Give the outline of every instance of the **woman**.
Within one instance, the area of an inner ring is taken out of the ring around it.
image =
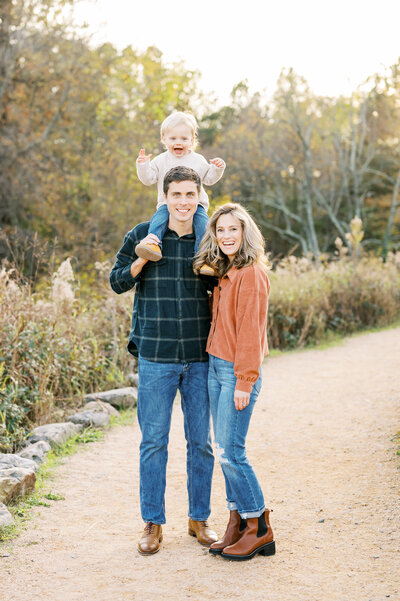
[[[224,474],[227,499],[230,516],[224,537],[211,545],[210,552],[232,560],[240,561],[250,559],[258,553],[262,555],[271,555],[275,553],[275,543],[269,521],[269,510],[265,509],[263,494],[255,474],[246,457],[245,441],[252,412],[261,387],[261,364],[268,351],[266,333],[269,282],[266,271],[267,260],[264,253],[264,240],[255,222],[241,205],[228,203],[214,212],[194,262],[195,272],[206,262],[214,268],[219,278],[218,286],[214,288],[212,322],[207,344],[209,356],[209,369],[208,384],[216,450]]]

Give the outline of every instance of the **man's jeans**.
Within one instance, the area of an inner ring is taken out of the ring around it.
[[[210,501],[211,485],[214,462],[210,433],[210,414],[207,384],[208,362],[177,363],[162,363],[152,362],[139,357],[138,419],[142,434],[140,449],[140,493],[141,513],[144,521],[159,524],[165,524],[165,501],[166,469],[168,454],[167,448],[169,436],[173,403],[178,389],[180,390],[182,411],[184,415],[184,430],[187,443],[187,484],[189,504],[189,518],[200,521],[206,520],[210,514]]]
[[[251,393],[249,405],[243,410],[235,410],[234,393],[236,382],[233,363],[209,354],[209,369],[208,384],[213,425],[216,451],[225,479],[228,509],[232,510],[237,509],[243,518],[257,517],[262,514],[265,508],[263,494],[255,474],[246,456],[245,442],[253,409],[261,388],[262,381],[260,369],[260,376],[254,385]]]

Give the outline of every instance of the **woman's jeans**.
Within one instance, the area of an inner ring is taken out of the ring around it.
[[[151,219],[149,227],[148,233],[155,234],[159,239],[161,241],[168,227],[169,219],[169,212],[166,204],[162,204],[157,210]],[[199,204],[193,218],[193,229],[195,236],[195,245],[194,252],[196,253],[203,237],[209,220],[207,213],[203,206]]]
[[[243,519],[257,517],[263,513],[265,506],[263,494],[255,474],[246,456],[245,441],[251,417],[255,403],[261,388],[262,381],[260,368],[260,376],[254,385],[251,393],[249,405],[243,410],[235,410],[234,393],[236,382],[233,363],[209,354],[209,363],[208,386],[213,424],[216,453],[224,475],[225,481],[228,509],[233,510],[237,509]]]
[[[187,485],[189,504],[189,517],[197,521],[206,520],[210,514],[210,497],[214,460],[210,432],[210,414],[207,384],[208,362],[176,363],[160,363],[149,361],[139,357],[138,367],[139,373],[138,400],[137,414],[142,436],[140,447],[140,493],[141,513],[144,521],[159,524],[165,524],[165,502],[166,470],[168,455],[168,444],[173,404],[178,389],[180,390],[181,404],[184,417],[184,430],[187,443]]]

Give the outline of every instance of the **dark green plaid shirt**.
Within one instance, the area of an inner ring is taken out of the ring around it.
[[[130,265],[138,258],[134,251],[137,244],[147,235],[149,223],[141,223],[126,235],[122,246],[117,255],[117,259],[110,275],[111,288],[119,294],[135,288],[131,330],[129,338],[128,349],[134,356],[140,356],[147,360],[164,363],[203,362],[209,360],[205,350],[210,324],[210,316],[208,296],[209,283],[194,274],[192,267],[195,237],[191,234],[179,237],[177,233],[168,229],[163,238],[163,258],[158,262],[149,261],[135,279],[130,275]]]

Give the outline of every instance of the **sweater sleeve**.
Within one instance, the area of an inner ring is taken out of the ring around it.
[[[136,160],[137,175],[141,182],[145,185],[151,185],[158,182],[159,176],[158,156],[154,160],[148,161],[140,163]]]
[[[133,288],[140,279],[141,277],[141,272],[135,278],[131,275],[130,270],[131,264],[138,258],[135,252],[136,245],[146,236],[148,228],[148,223],[144,224],[141,224],[126,234],[123,244],[120,250],[118,251],[116,261],[110,273],[110,283],[112,290],[118,294],[126,292]]]
[[[219,181],[224,173],[225,167],[220,168],[215,165],[211,163],[210,164],[206,163],[208,164],[208,168],[203,178],[203,184],[208,185],[212,185]]]
[[[259,369],[264,356],[264,345],[267,320],[269,281],[264,271],[256,266],[251,269],[244,269],[238,292],[236,322],[236,344],[234,366],[234,373],[237,378],[236,389],[245,392],[251,392],[253,386],[259,376]]]

